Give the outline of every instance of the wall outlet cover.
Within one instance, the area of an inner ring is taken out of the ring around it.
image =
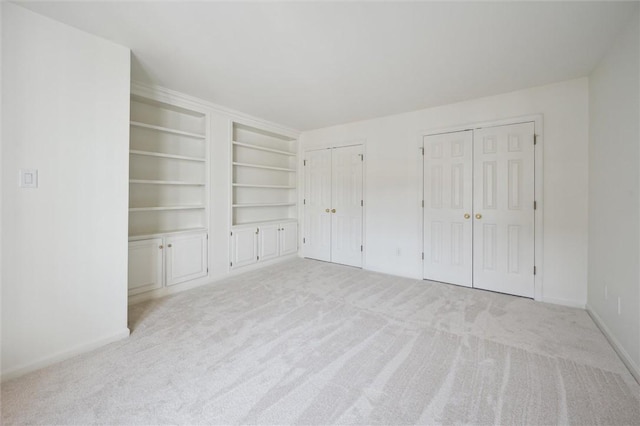
[[[38,188],[38,169],[20,169],[19,174],[19,188]]]

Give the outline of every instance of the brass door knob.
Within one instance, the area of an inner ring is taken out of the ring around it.
[[[163,245],[159,245],[159,249],[163,249]]]
[[[476,219],[481,219],[482,217],[482,215],[481,214],[477,214],[475,215]]]
[[[336,209],[332,209],[331,211],[332,213],[336,213]]]
[[[325,209],[325,212],[328,213],[330,212],[330,209]]]
[[[470,218],[470,214],[466,213],[465,212],[464,217],[465,219],[469,219]]]

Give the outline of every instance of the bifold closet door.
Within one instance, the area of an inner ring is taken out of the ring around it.
[[[363,186],[363,174],[362,145],[331,149],[332,156],[331,227],[331,261],[351,266],[362,267]]]
[[[312,151],[307,151],[305,158],[305,190],[304,213],[305,217],[304,250],[304,257],[353,266],[362,267],[363,185],[363,169],[362,146],[352,146]]]
[[[518,124],[479,129],[474,131],[474,266],[473,280],[474,287],[528,297],[534,297],[534,127],[534,123]]]
[[[424,230],[424,251],[423,276],[426,279],[472,287],[472,259],[473,253],[472,234],[473,170],[472,166],[473,156],[473,130],[424,137]]]
[[[304,256],[310,258],[326,261],[331,261],[331,171],[331,149],[322,149],[324,150],[308,151],[305,157],[306,164],[304,168],[305,176],[305,190],[304,213],[305,226],[304,235]]]

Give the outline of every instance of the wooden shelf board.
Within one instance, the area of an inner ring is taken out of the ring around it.
[[[185,210],[205,209],[204,205],[194,205],[192,206],[163,206],[147,207],[143,207],[129,208],[130,213],[131,212],[157,211]]]
[[[263,169],[279,171],[292,172],[296,172],[296,170],[294,169],[277,167],[260,165],[248,163],[244,163],[234,162],[232,164],[235,166],[246,167]]]
[[[235,208],[256,207],[281,207],[292,206],[296,205],[296,203],[292,203],[286,202],[288,203],[255,203],[235,204],[231,205]]]
[[[183,233],[194,232],[206,232],[208,228],[200,227],[192,228],[177,229],[162,231],[144,233],[134,234],[129,234],[129,240],[137,240],[149,238],[155,238],[167,235],[171,235]]]
[[[283,155],[292,156],[296,156],[296,154],[297,153],[288,151],[270,148],[264,147],[257,145],[246,143],[241,142],[233,141],[233,145],[239,146],[251,149],[263,151]]]
[[[293,222],[297,222],[297,218],[283,218],[281,219],[269,220],[261,221],[257,221],[237,222],[233,223],[232,227],[239,226],[243,226],[241,227],[247,226],[258,225],[271,224],[284,223]]]
[[[130,179],[132,180],[128,181],[133,184],[144,184],[167,185],[177,185],[198,186],[205,186],[205,183],[195,182],[174,181],[156,180]]]
[[[261,188],[282,189],[293,189],[297,188],[295,186],[281,185],[270,185],[248,184],[244,184],[234,183],[233,186],[236,187],[257,188]]]
[[[131,121],[130,124],[131,126],[153,130],[168,133],[199,139],[206,139],[206,135],[183,131],[175,129],[159,126],[133,121]]]
[[[197,157],[185,156],[180,155],[168,154],[156,152],[136,150],[130,150],[130,154],[135,155],[147,156],[163,158],[192,161],[201,162],[205,162],[207,159]]]

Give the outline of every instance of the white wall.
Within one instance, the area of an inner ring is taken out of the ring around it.
[[[365,269],[418,278],[422,276],[422,220],[419,205],[421,189],[421,163],[418,150],[422,132],[426,130],[535,114],[544,114],[544,198],[543,202],[544,238],[543,280],[542,298],[547,301],[583,307],[586,301],[587,239],[587,160],[588,100],[587,79],[583,78],[545,86],[397,115],[305,132],[301,136],[302,148],[306,149],[357,140],[366,140],[365,184]],[[395,255],[399,248],[401,256]]]
[[[640,380],[640,161],[640,19],[637,11],[628,28],[624,29],[621,35],[609,52],[592,73],[589,79],[590,130],[589,151],[589,240],[588,303],[590,311],[594,314],[628,363],[632,363],[636,376]],[[621,304],[620,314],[618,310],[618,298]]]
[[[35,14],[15,5],[3,2],[2,21],[2,94],[2,168],[2,376],[7,378],[127,335],[127,235],[129,78],[130,54],[128,49]],[[19,189],[17,185],[19,168],[33,168],[39,170],[39,187],[35,189]]]

